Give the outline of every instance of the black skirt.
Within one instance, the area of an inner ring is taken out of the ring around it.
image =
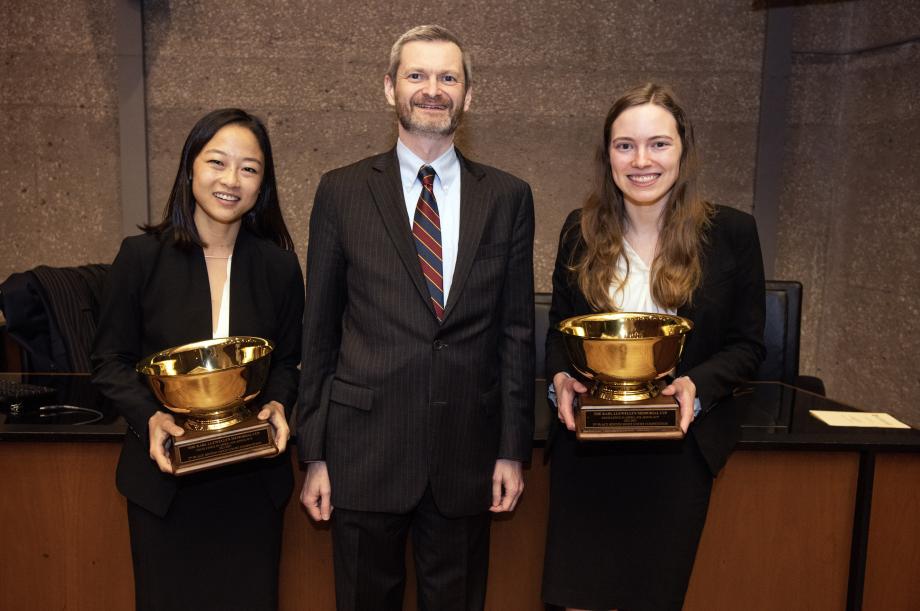
[[[709,503],[713,478],[691,433],[681,441],[578,442],[572,432],[558,429],[552,444],[550,507],[543,581],[543,600],[549,604],[587,609],[618,609],[622,611],[681,610]]]
[[[217,611],[276,611],[278,604],[278,574],[284,506],[276,508],[257,472],[231,466],[181,477],[180,487],[165,517],[159,517],[128,500],[128,515],[135,579],[136,611],[212,610]]]

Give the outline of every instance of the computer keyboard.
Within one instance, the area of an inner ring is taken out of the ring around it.
[[[30,399],[46,396],[53,396],[56,391],[52,388],[44,386],[23,383],[12,380],[0,378],[0,404],[4,405],[24,402]]]

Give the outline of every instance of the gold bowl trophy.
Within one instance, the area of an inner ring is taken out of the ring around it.
[[[175,474],[180,475],[263,456],[278,455],[271,423],[257,419],[256,413],[246,405],[260,393],[268,375],[273,345],[267,340],[255,337],[229,337],[197,342],[167,349],[143,359],[137,366],[138,372],[145,375],[152,390],[160,402],[178,416],[177,423],[185,429],[185,434],[172,438],[170,454]]]
[[[665,385],[664,377],[675,369],[681,355],[686,335],[692,328],[692,322],[684,318],[665,314],[619,312],[587,315],[567,319],[558,324],[558,330],[562,332],[572,365],[583,376],[594,383],[588,393],[580,397],[575,416],[577,439],[584,440],[660,439],[684,437],[680,427],[679,405],[672,396],[658,396]]]

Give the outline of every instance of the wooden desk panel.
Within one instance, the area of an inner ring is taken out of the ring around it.
[[[298,500],[305,473],[295,465],[295,487],[291,500],[286,508],[280,572],[280,611],[335,610],[331,532],[328,525],[316,525],[309,517]]]
[[[495,611],[516,610],[543,611],[540,590],[542,577],[546,527],[548,518],[549,466],[544,466],[542,448],[534,451],[533,463],[525,472],[525,492],[514,514],[492,520],[489,586],[487,596],[487,609]]]
[[[120,444],[106,443],[0,443],[0,471],[3,483],[0,489],[0,609],[20,611],[62,609],[77,611],[123,610],[133,608],[133,576],[129,543],[125,501],[114,487],[115,466]]]
[[[864,611],[914,611],[920,608],[920,453],[907,454],[880,454],[876,456],[875,470],[863,606]]]
[[[793,609],[838,611],[846,607],[846,600],[852,524],[858,471],[858,454],[854,452],[825,453],[813,452],[744,451],[734,453],[715,483],[711,505],[685,605],[686,610],[720,611]]]
[[[856,453],[736,451],[715,485],[712,504],[688,598],[687,610],[844,609],[857,463]],[[0,442],[0,472],[4,473],[0,507],[0,609],[123,611],[133,606],[132,574],[124,500],[114,488],[114,469],[120,443],[50,443]],[[496,519],[493,524],[488,609],[495,611],[542,611],[539,595],[546,521],[549,472],[542,462],[542,450],[537,450],[526,476],[526,492],[514,517]],[[297,489],[287,510],[281,573],[281,610],[286,611],[329,611],[334,605],[330,532],[311,523],[297,501],[302,473],[298,470]],[[898,527],[885,531],[887,505],[908,522],[917,515],[917,455],[907,464],[880,455],[873,529],[882,528],[871,540],[867,601],[881,600],[878,593],[891,589],[875,575],[873,567],[897,565],[899,570],[915,577],[918,564],[915,547],[887,543],[897,539]],[[913,505],[887,502],[881,490],[890,485],[894,491],[914,487]],[[414,608],[411,580],[407,588],[407,608]],[[865,609],[915,608],[888,604]],[[903,577],[897,586],[903,590],[914,582]],[[888,549],[903,555],[885,559]]]

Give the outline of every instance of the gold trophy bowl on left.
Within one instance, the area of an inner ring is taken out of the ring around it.
[[[191,430],[219,430],[242,421],[241,406],[259,394],[268,374],[273,344],[263,338],[238,336],[201,341],[167,349],[143,359],[136,369],[146,376],[151,389],[163,405],[175,413],[188,416],[186,427]]]
[[[172,457],[176,475],[257,457],[277,454],[272,429],[268,422],[258,421],[246,404],[259,394],[268,377],[273,343],[258,337],[236,336],[201,341],[170,348],[147,357],[138,363],[137,371],[145,376],[155,396],[167,408],[179,416],[176,422],[186,430],[184,435],[173,438]]]

